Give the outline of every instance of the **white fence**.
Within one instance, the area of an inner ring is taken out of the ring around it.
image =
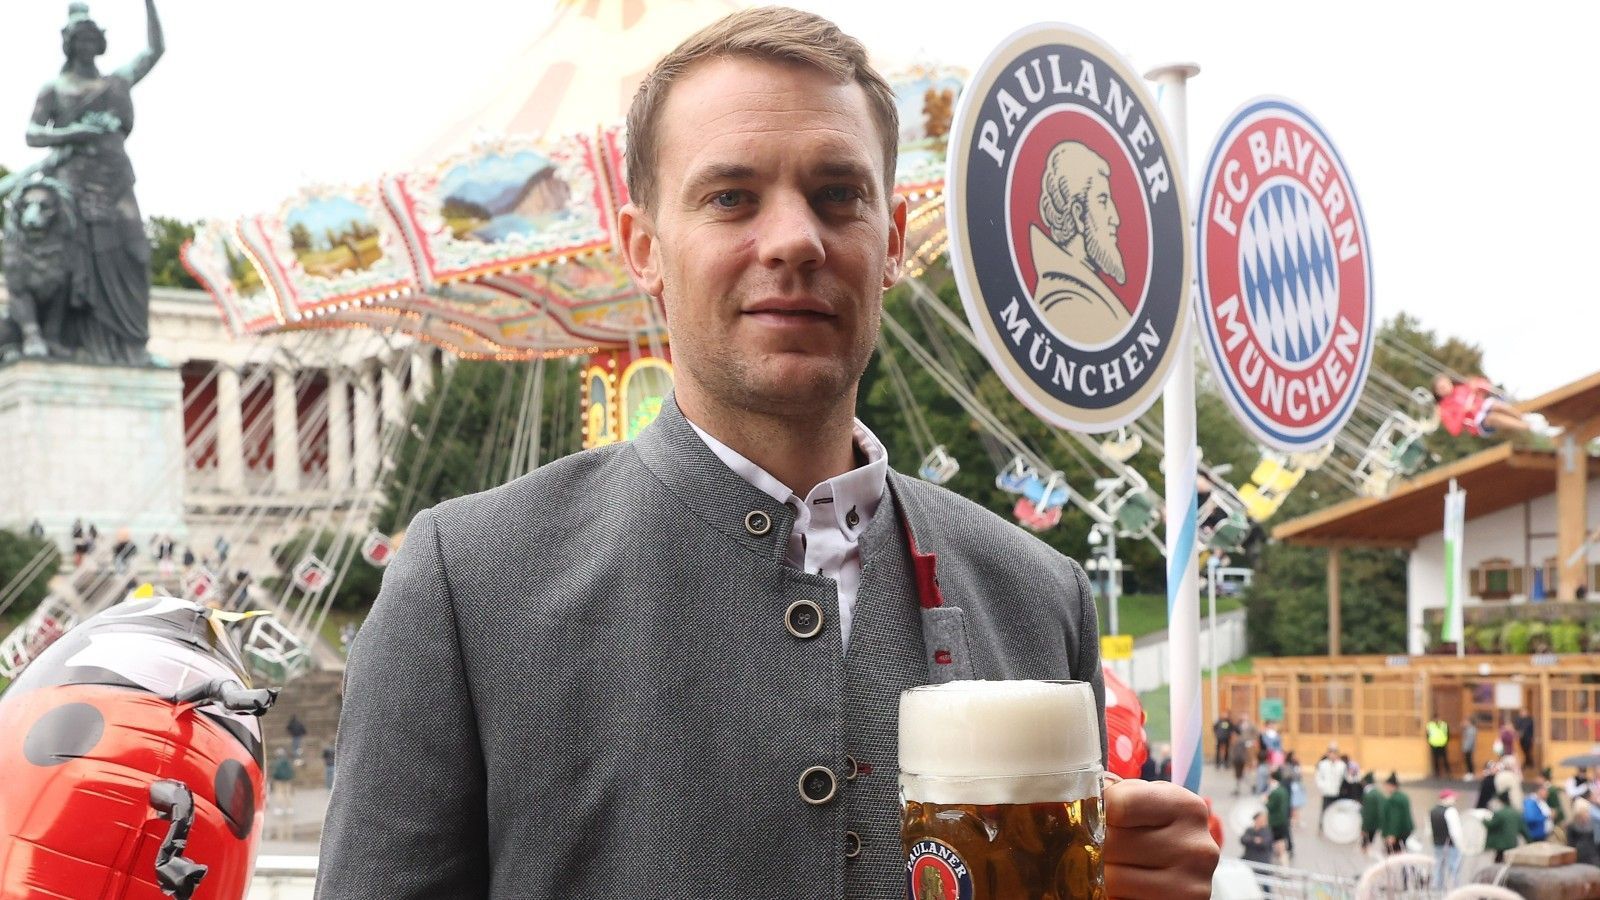
[[[1137,692],[1144,692],[1164,686],[1170,682],[1170,656],[1167,633],[1164,629],[1136,639],[1132,659],[1112,662],[1113,669]],[[1235,609],[1217,616],[1216,662],[1219,666],[1247,655],[1246,625],[1247,617],[1244,609]],[[1199,658],[1203,671],[1209,671],[1211,647],[1208,617],[1202,613],[1200,625]]]

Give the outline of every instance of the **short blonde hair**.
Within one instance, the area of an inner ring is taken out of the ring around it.
[[[644,79],[633,99],[627,118],[626,178],[632,201],[647,209],[655,203],[657,187],[655,167],[660,114],[672,85],[699,60],[735,57],[807,65],[843,82],[855,81],[864,90],[874,122],[879,129],[885,164],[885,195],[892,193],[898,148],[898,115],[892,88],[869,64],[864,45],[821,16],[785,7],[761,7],[736,12],[700,30],[664,57]]]

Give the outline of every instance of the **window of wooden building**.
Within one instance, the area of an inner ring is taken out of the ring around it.
[[[1549,689],[1550,707],[1547,713],[1549,717],[1550,739],[1560,741],[1600,741],[1600,685],[1571,683],[1552,683]]]
[[[1525,594],[1525,573],[1523,567],[1513,565],[1509,559],[1501,558],[1494,558],[1483,561],[1470,571],[1470,585],[1472,594],[1484,600],[1504,600],[1516,595]]]
[[[1422,706],[1418,696],[1419,685],[1411,680],[1387,679],[1379,681],[1365,675],[1366,683],[1362,685],[1363,734],[1376,737],[1421,737],[1423,729]]]
[[[1325,734],[1349,734],[1355,732],[1354,700],[1355,679],[1353,675],[1330,675],[1302,674],[1297,676],[1297,701],[1295,731],[1302,733]]]

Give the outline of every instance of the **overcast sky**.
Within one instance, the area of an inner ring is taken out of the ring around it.
[[[1128,56],[1138,70],[1183,58],[1203,67],[1189,89],[1189,155],[1198,168],[1226,114],[1254,95],[1283,94],[1312,111],[1336,142],[1359,193],[1370,235],[1379,316],[1409,311],[1435,329],[1482,345],[1489,373],[1517,395],[1532,396],[1600,369],[1600,313],[1585,268],[1599,256],[1596,111],[1588,100],[1600,14],[1590,3],[1202,2],[1112,2],[1096,4],[995,0],[964,4],[814,0],[797,4],[834,18],[881,55],[943,61],[972,69],[1003,36],[1030,22],[1057,19],[1088,29]],[[306,183],[373,181],[428,144],[496,85],[494,75],[549,22],[554,3],[481,0],[404,4],[366,0],[161,0],[169,53],[135,93],[137,127],[129,145],[145,215],[228,218],[274,209]],[[0,14],[6,41],[0,57],[0,162],[14,170],[40,157],[22,138],[36,92],[61,66],[62,0],[10,0]],[[98,0],[91,11],[108,32],[107,70],[125,62],[144,45],[143,4],[135,0]]]

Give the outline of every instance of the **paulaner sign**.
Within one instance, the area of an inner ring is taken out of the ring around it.
[[[1020,30],[997,48],[969,82],[953,120],[946,194],[952,260],[969,320],[987,357],[1008,388],[1036,413],[1059,427],[1099,433],[1122,426],[1145,411],[1159,393],[1189,313],[1190,260],[1186,206],[1171,142],[1144,87],[1124,61],[1095,38],[1068,26],[1047,24]]]

